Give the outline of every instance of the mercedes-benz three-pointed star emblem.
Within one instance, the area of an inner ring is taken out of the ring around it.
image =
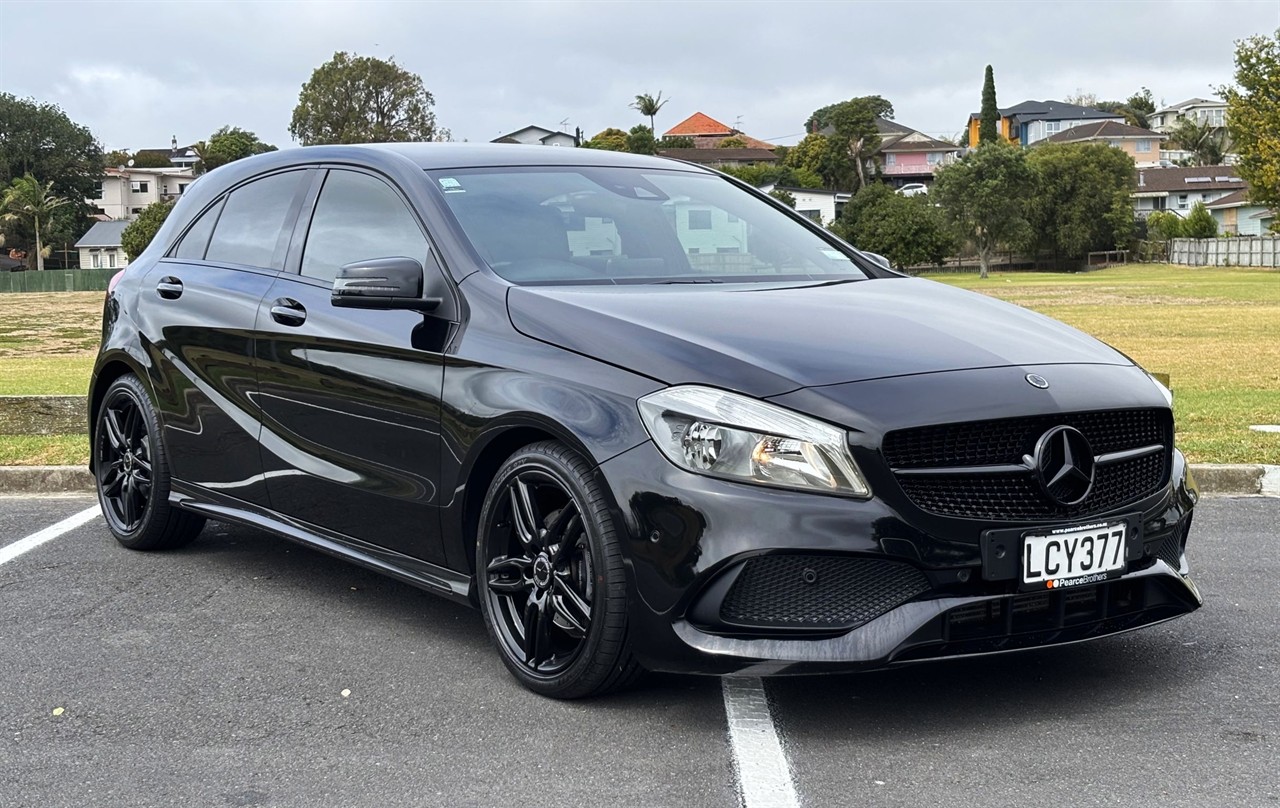
[[[1043,434],[1037,442],[1033,457],[1034,464],[1041,487],[1051,500],[1063,506],[1077,505],[1089,495],[1094,481],[1095,458],[1087,439],[1080,431],[1072,427],[1063,425],[1052,428]]]

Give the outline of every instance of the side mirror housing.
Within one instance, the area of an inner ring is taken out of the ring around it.
[[[423,298],[424,272],[422,264],[415,259],[400,256],[357,261],[340,267],[332,288],[331,303],[337,307],[376,309],[400,309],[422,311],[433,311],[441,305],[441,297]]]

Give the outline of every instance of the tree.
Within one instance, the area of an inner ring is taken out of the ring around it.
[[[760,187],[771,184],[797,188],[823,188],[821,178],[809,171],[775,163],[758,162],[742,165],[728,165],[719,167],[720,171],[755,187]]]
[[[1035,249],[1051,248],[1055,255],[1068,258],[1082,258],[1091,250],[1123,249],[1127,246],[1133,231],[1133,212],[1130,197],[1134,175],[1134,164],[1129,155],[1104,143],[1044,143],[1037,146],[1027,154],[1027,163],[1034,176],[1034,192],[1026,210],[1032,238],[1028,245]]]
[[[1221,127],[1215,127],[1207,120],[1199,120],[1183,117],[1169,134],[1169,141],[1179,149],[1192,153],[1188,164],[1196,166],[1221,165],[1227,150],[1226,131]]]
[[[847,155],[857,180],[855,190],[865,187],[868,181],[867,168],[871,156],[879,148],[881,140],[876,123],[877,114],[887,102],[876,95],[854,99],[835,105],[828,117],[835,132],[828,139],[829,147]]]
[[[1202,202],[1196,202],[1182,224],[1182,236],[1189,238],[1213,238],[1217,236],[1218,228],[1217,222]]]
[[[742,138],[735,135],[723,139],[717,144],[717,148],[747,148],[747,142]]]
[[[446,140],[450,137],[448,130],[438,128],[433,110],[434,98],[424,87],[421,77],[398,66],[393,59],[387,60],[357,56],[340,51],[329,61],[318,67],[302,87],[289,128],[292,137],[303,145]]]
[[[104,165],[107,167],[115,167],[126,166],[131,158],[130,152],[124,150],[114,150],[104,155]]]
[[[651,155],[656,154],[656,146],[652,129],[638,124],[630,130],[626,137],[626,150],[634,154],[644,154]]]
[[[1184,236],[1184,219],[1171,211],[1155,211],[1148,216],[1147,221],[1148,235],[1157,240],[1166,241]]]
[[[254,132],[244,130],[237,127],[223,126],[211,135],[208,141],[201,141],[193,147],[199,158],[194,168],[197,174],[212,170],[226,164],[246,157],[278,150],[274,145],[267,144],[259,139]]]
[[[614,151],[628,151],[627,137],[628,133],[620,129],[610,127],[598,133],[592,138],[581,145],[585,148]]]
[[[859,248],[884,255],[897,269],[926,263],[941,264],[956,244],[942,212],[923,195],[908,197],[894,192],[882,183],[872,183],[861,190],[846,205],[833,230]]]
[[[660,90],[657,95],[653,96],[646,93],[635,96],[635,102],[629,105],[632,108],[637,110],[642,115],[650,119],[650,131],[656,134],[655,119],[656,115],[670,99],[663,99]]]
[[[784,166],[818,177],[819,181],[816,185],[803,187],[822,187],[830,189],[845,188],[852,184],[853,170],[847,154],[834,147],[823,134],[809,134],[788,151],[782,162]]]
[[[672,149],[679,149],[696,148],[692,137],[684,136],[665,136],[656,143],[659,150]]]
[[[1022,149],[999,141],[983,144],[963,159],[938,171],[928,198],[940,207],[958,239],[971,240],[978,254],[982,277],[987,278],[991,256],[1000,244],[1025,244],[1030,230],[1026,216],[1027,206],[1034,188],[1034,178]]]
[[[1274,37],[1256,36],[1238,42],[1235,57],[1235,86],[1221,89],[1227,103],[1227,121],[1230,134],[1240,158],[1237,168],[1239,175],[1250,183],[1250,200],[1275,207],[1280,205],[1280,29]]]
[[[1064,100],[1066,103],[1089,108],[1096,108],[1099,103],[1098,96],[1094,93],[1085,91],[1078,88],[1075,94],[1068,95]]]
[[[873,116],[893,120],[895,113],[892,104],[880,95],[856,97],[845,102],[839,102],[826,106],[814,111],[806,121],[804,127],[807,133],[819,133],[824,129],[833,124],[832,116],[837,109],[843,105],[852,102],[859,102],[867,107],[871,112]]]
[[[794,195],[782,188],[776,188],[770,192],[769,195],[787,205],[793,209],[796,207],[796,201]]]
[[[5,191],[0,203],[0,210],[6,220],[29,220],[35,237],[35,253],[38,270],[43,270],[45,253],[42,237],[48,233],[55,213],[58,209],[72,204],[70,200],[52,194],[52,182],[41,185],[32,175],[28,174],[14,180]]]
[[[153,240],[175,205],[173,201],[162,200],[153,203],[144,208],[137,218],[124,228],[121,234],[121,246],[131,261],[137,259]]]
[[[151,150],[141,150],[132,156],[132,167],[141,168],[174,168],[173,164],[167,152]]]
[[[992,66],[987,64],[986,68],[982,93],[979,134],[979,145],[994,142],[999,139],[999,122],[1000,116],[997,104],[997,99]]]
[[[86,200],[94,197],[96,184],[102,179],[104,165],[101,147],[88,129],[70,120],[60,108],[52,104],[39,104],[29,99],[19,99],[10,93],[0,93],[0,193],[16,179],[29,174],[50,185],[52,194],[70,200],[70,204],[57,209],[41,236],[46,243],[73,241],[88,229],[92,209]],[[29,220],[23,216],[3,223],[3,232],[9,247],[35,253],[36,235]]]

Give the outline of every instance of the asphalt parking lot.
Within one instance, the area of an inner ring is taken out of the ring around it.
[[[742,803],[720,682],[698,677],[652,676],[639,690],[593,702],[557,703],[518,688],[489,647],[478,613],[257,531],[213,523],[190,548],[167,554],[139,554],[117,547],[98,518],[83,525],[0,564],[0,804],[7,806],[170,805],[245,806],[413,806],[581,805],[730,806]],[[764,684],[790,768],[796,803],[808,806],[1011,806],[1031,803],[1083,806],[1280,806],[1280,536],[1280,498],[1214,498],[1200,504],[1189,554],[1207,608],[1170,624],[1085,645],[993,658],[938,663],[861,676],[769,680]],[[0,498],[0,549],[93,505],[90,498]]]

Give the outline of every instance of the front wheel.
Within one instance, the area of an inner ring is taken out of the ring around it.
[[[120,544],[131,549],[144,550],[167,549],[183,546],[195,538],[204,525],[204,518],[174,507],[168,501],[170,486],[167,457],[161,440],[159,419],[140,380],[134,374],[125,374],[112,383],[105,394],[96,419],[93,437],[94,467],[98,498],[109,529]]]
[[[618,533],[588,463],[566,446],[548,441],[523,448],[502,465],[487,494],[480,517],[476,564],[479,598],[486,625],[508,669],[528,688],[543,695],[565,699],[599,695],[628,685],[642,672],[630,652],[627,636],[625,574],[618,545]]]

